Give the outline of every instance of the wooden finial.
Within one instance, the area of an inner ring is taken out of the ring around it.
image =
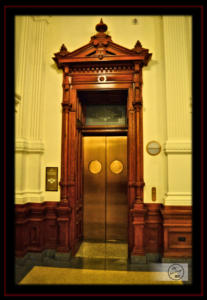
[[[96,25],[96,31],[99,32],[106,32],[108,27],[106,26],[108,25],[104,24],[102,19],[101,17],[100,23]]]
[[[60,49],[60,51],[67,51],[67,49],[65,45],[63,43]]]
[[[63,43],[62,46],[61,46],[59,54],[62,56],[66,56],[68,53],[69,55],[69,53],[65,45]]]

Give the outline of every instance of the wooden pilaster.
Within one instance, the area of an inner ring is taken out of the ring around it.
[[[71,208],[69,205],[69,196],[68,192],[69,188],[68,172],[68,164],[69,142],[69,113],[71,109],[70,96],[69,72],[69,68],[66,66],[63,71],[63,91],[62,114],[62,141],[61,164],[61,178],[60,182],[61,192],[61,198],[57,208],[58,237],[57,246],[57,250],[61,252],[65,252],[69,251],[71,247],[69,242],[70,228],[70,221]]]
[[[135,129],[134,127],[135,132],[136,158],[135,160],[136,164],[136,180],[135,184],[136,188],[135,199],[133,206],[131,210],[131,213],[133,217],[134,246],[132,252],[133,255],[145,255],[144,248],[144,230],[146,210],[143,203],[143,188],[144,184],[143,177],[143,147],[142,124],[142,90],[141,71],[142,73],[141,66],[137,63],[135,63],[135,68],[133,81],[134,91],[134,98],[132,103],[134,108],[135,114]]]

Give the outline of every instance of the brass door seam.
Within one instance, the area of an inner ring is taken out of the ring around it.
[[[106,233],[107,227],[106,220],[107,206],[106,208],[107,202],[107,138],[105,135],[105,244],[106,242],[107,235]]]

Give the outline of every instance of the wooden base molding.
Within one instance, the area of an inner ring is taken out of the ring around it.
[[[142,212],[133,210],[134,236],[135,243],[131,251],[131,256],[144,256],[149,253],[160,254],[163,258],[172,257],[189,257],[192,255],[191,234],[192,227],[191,214],[192,212],[191,207],[175,206],[163,207],[163,204],[147,204],[145,203],[143,207]],[[71,227],[70,222],[71,210],[67,207],[60,207],[59,202],[45,202],[43,203],[29,203],[22,205],[15,205],[16,217],[15,227],[16,235],[16,257],[22,257],[28,252],[41,252],[46,249],[55,249],[56,251],[66,253],[70,251],[74,254],[76,251],[70,244]]]
[[[192,257],[192,206],[165,206],[161,211],[163,218],[164,240],[163,238],[164,245],[163,258],[177,257],[175,258],[184,257]]]

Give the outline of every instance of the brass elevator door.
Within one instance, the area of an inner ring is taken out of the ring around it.
[[[105,242],[106,241],[127,241],[128,223],[127,183],[127,137],[122,136],[120,137],[107,137],[83,137],[84,172],[84,240]]]

